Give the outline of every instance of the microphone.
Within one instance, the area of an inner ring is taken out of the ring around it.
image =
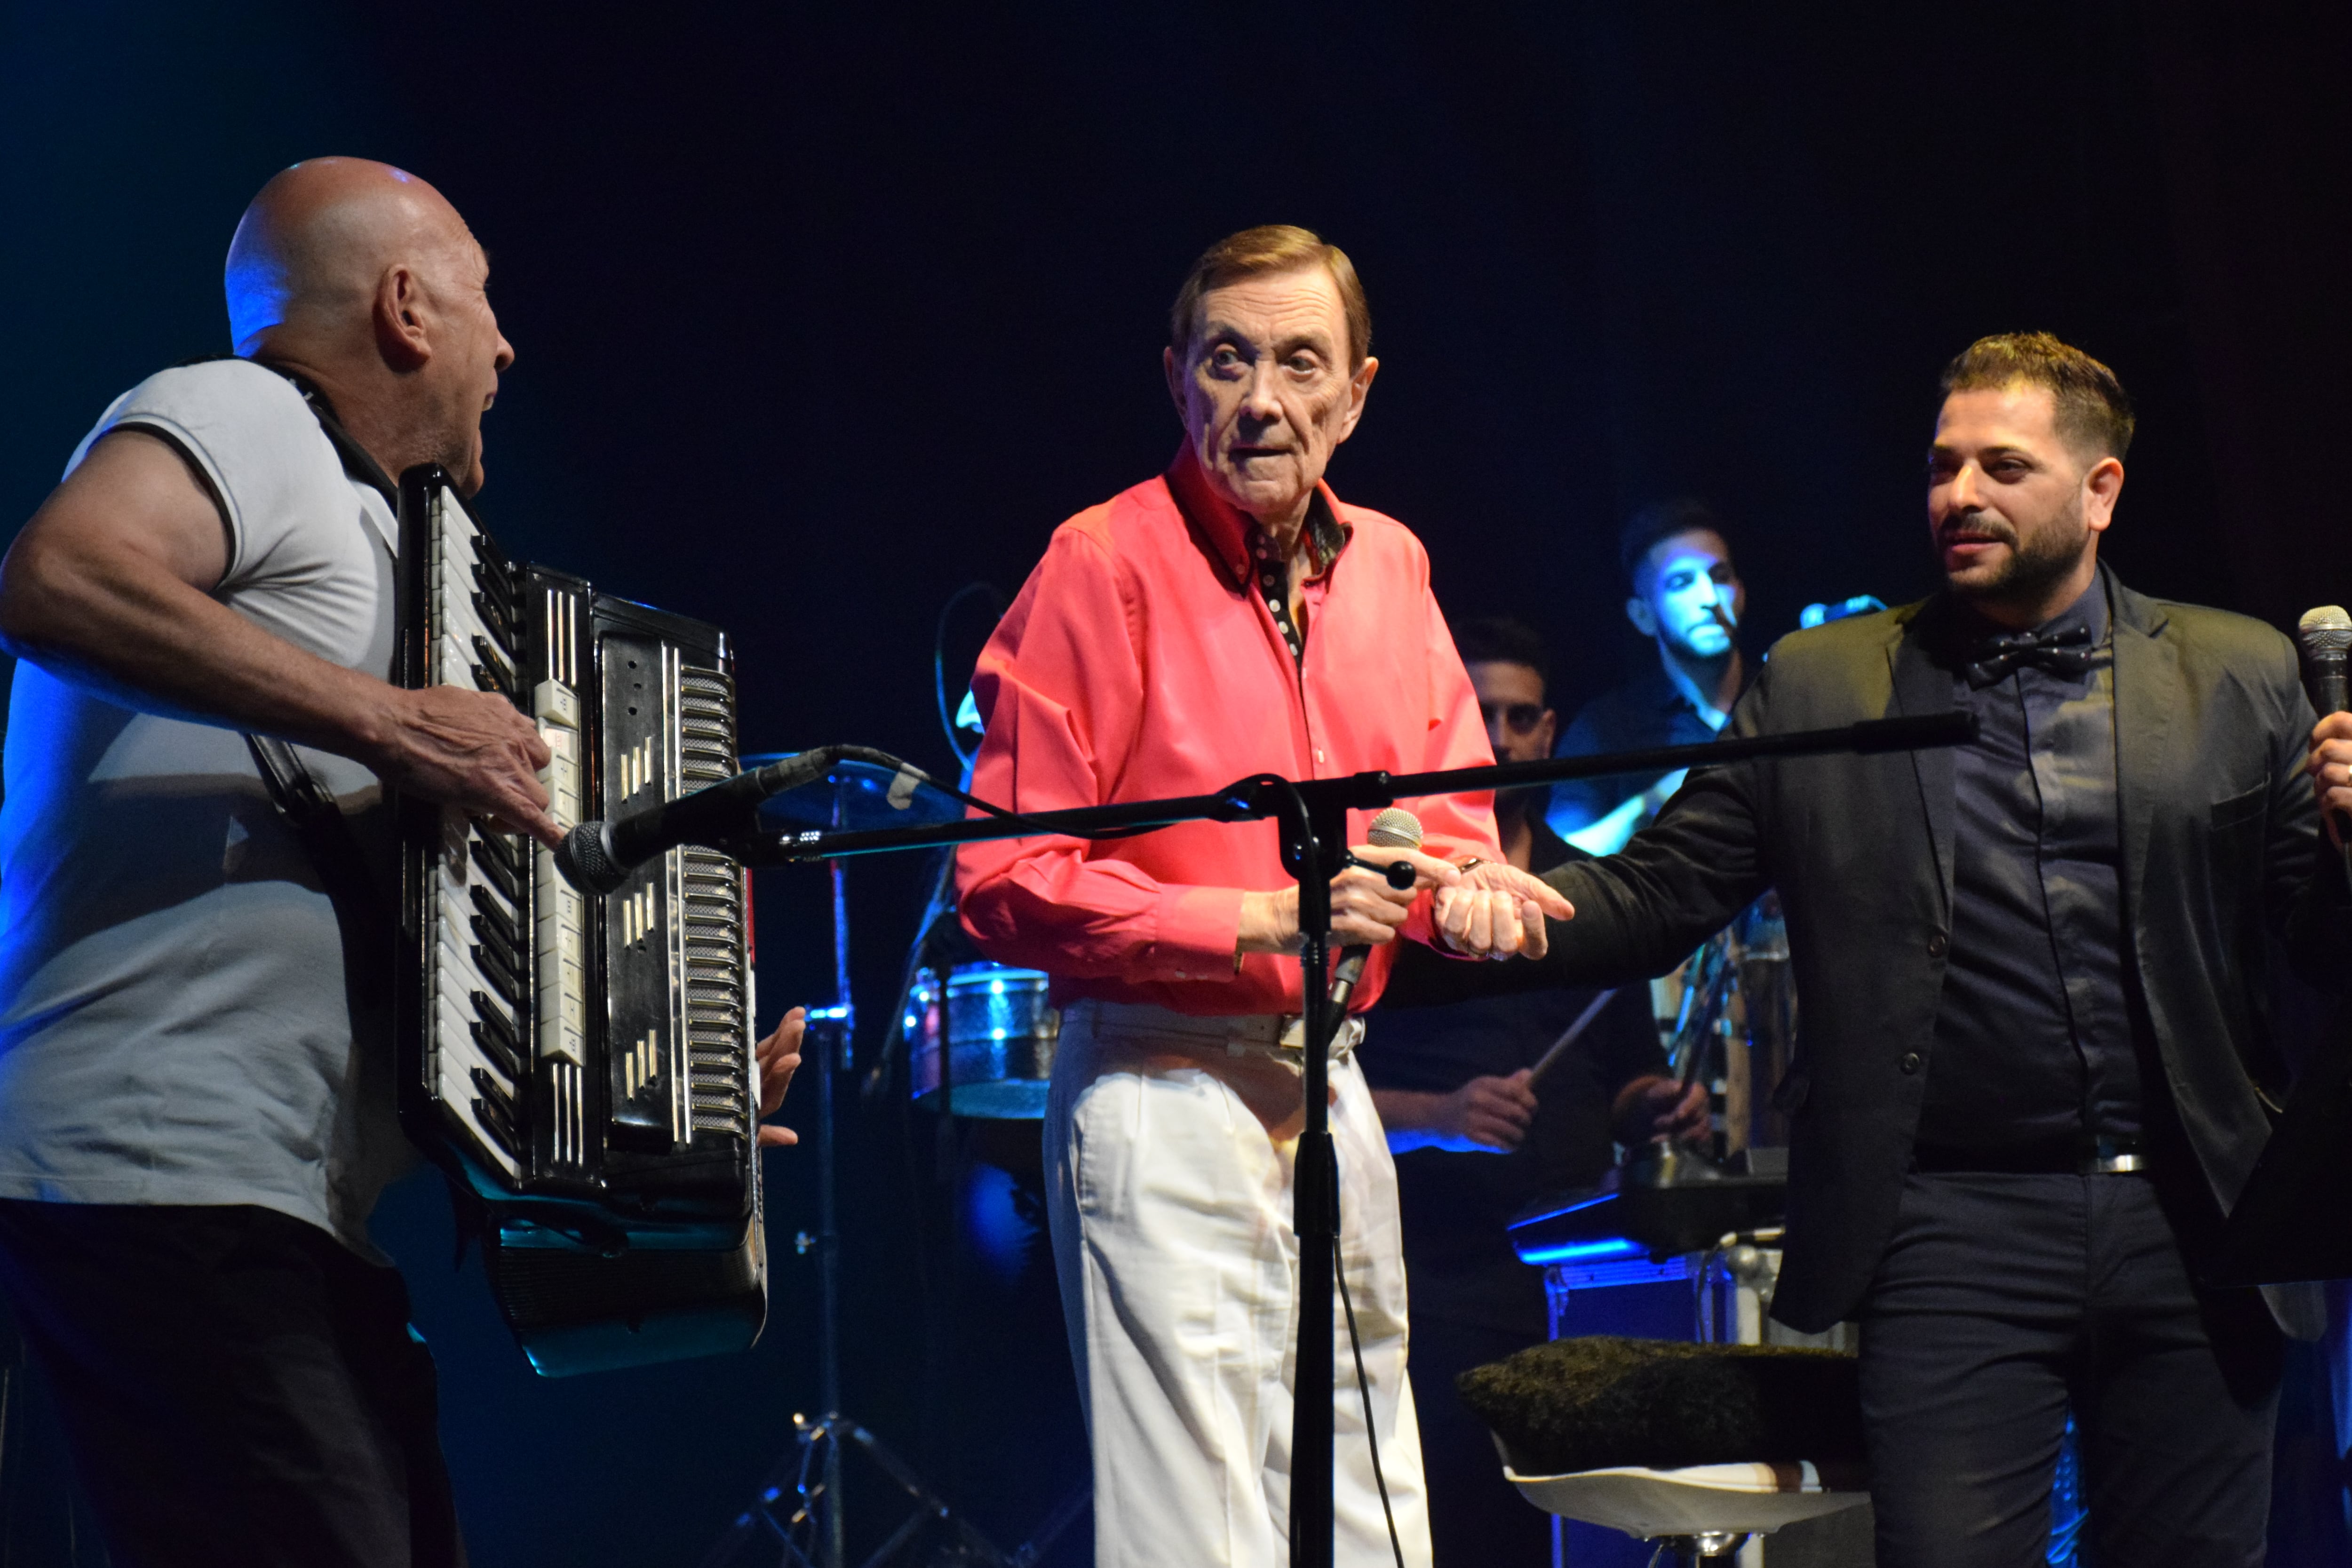
[[[2338,605],[2324,605],[2308,610],[2300,617],[2297,629],[2305,661],[2307,685],[2314,706],[2322,716],[2345,711],[2352,703],[2347,698],[2347,650],[2352,650],[2352,615]],[[2347,876],[2352,876],[2352,843],[2343,847]]]
[[[1423,827],[1414,813],[1394,806],[1378,812],[1367,832],[1367,843],[1383,847],[1419,849],[1423,838]],[[1369,943],[1345,946],[1332,972],[1330,994],[1334,1017],[1343,1017],[1347,1003],[1360,981],[1370,950]]]
[[[2298,637],[2305,658],[2310,694],[2315,706],[2322,716],[2347,710],[2352,703],[2347,700],[2347,649],[2352,649],[2352,615],[2337,605],[2324,605],[2305,612],[2298,622]]]
[[[762,799],[823,779],[851,748],[830,746],[800,752],[698,791],[612,821],[588,821],[573,826],[555,853],[557,867],[567,881],[585,893],[606,894],[617,889],[637,866],[686,843],[710,845],[742,830]]]

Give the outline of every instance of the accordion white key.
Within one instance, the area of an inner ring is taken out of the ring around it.
[[[543,846],[425,802],[400,803],[401,899],[395,1018],[403,1126],[477,1209],[489,1279],[503,1312],[536,1370],[554,1375],[740,1349],[755,1342],[766,1314],[747,882],[736,861],[696,847],[667,851],[601,900],[572,889]],[[559,822],[613,817],[730,777],[737,770],[732,657],[719,628],[599,593],[575,576],[509,562],[441,468],[427,464],[401,476],[401,684],[447,684],[499,693],[535,718],[554,756],[543,776]]]

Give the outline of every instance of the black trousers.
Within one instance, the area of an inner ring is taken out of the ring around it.
[[[2112,1568],[2252,1568],[2263,1562],[2273,1431],[2284,1342],[2255,1291],[2208,1294],[2195,1289],[2154,1183],[2142,1175],[1969,1174],[1910,1175],[1892,1241],[1862,1310],[1861,1385],[1881,1568],[2021,1568],[2042,1562],[2049,1533],[2049,1494],[2070,1400],[2081,1432],[2093,1559]]]
[[[0,1277],[36,1361],[51,1384],[79,1479],[100,1520],[115,1568],[461,1568],[465,1558],[437,1438],[436,1383],[430,1354],[409,1329],[406,1292],[395,1271],[364,1263],[319,1228],[263,1208],[93,1205],[0,1200]]]

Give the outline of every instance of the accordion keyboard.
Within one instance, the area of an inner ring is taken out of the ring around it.
[[[403,1123],[415,1142],[479,1199],[487,1273],[510,1326],[541,1373],[571,1373],[742,1348],[757,1338],[765,1310],[747,889],[741,867],[721,855],[688,847],[654,858],[601,900],[573,889],[545,846],[436,806],[403,805],[402,976],[395,1017]],[[541,775],[559,825],[625,816],[732,776],[738,768],[732,658],[719,628],[596,592],[578,577],[509,562],[438,468],[425,467],[402,477],[402,682],[452,685],[500,695],[534,718],[551,755]]]
[[[526,1058],[532,1031],[534,858],[530,841],[478,825],[456,810],[442,811],[429,922],[436,938],[426,957],[432,976],[426,1069],[437,1097],[470,1125],[483,1156],[512,1182],[520,1182],[529,1161],[522,1132]],[[516,698],[521,678],[520,618],[511,570],[462,510],[444,495],[435,498],[428,540],[425,683],[457,686]]]
[[[674,850],[637,868],[626,884],[599,901],[572,887],[542,845],[443,810],[428,851],[430,893],[422,909],[425,1007],[420,1075],[430,1099],[464,1126],[461,1149],[515,1192],[609,1188],[619,1172],[658,1179],[661,1159],[704,1166],[756,1146],[751,983],[744,873],[730,858],[696,847]],[[534,717],[551,755],[541,774],[558,823],[626,814],[730,777],[737,770],[734,686],[723,637],[711,627],[599,595],[573,577],[509,563],[446,483],[423,486],[404,509],[416,514],[413,588],[423,612],[414,679],[501,694]]]

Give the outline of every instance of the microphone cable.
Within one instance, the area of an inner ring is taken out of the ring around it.
[[[1381,1459],[1372,1402],[1351,1297],[1345,1276],[1343,1247],[1333,1246],[1334,1270],[1343,1308],[1366,1426],[1366,1434],[1371,1465],[1397,1568],[1406,1568]]]
[[[961,742],[957,712],[949,704],[946,668],[948,634],[954,613],[969,599],[985,595],[997,619],[1001,620],[1005,607],[1002,594],[990,583],[975,580],[956,592],[943,605],[935,626],[933,655],[934,693],[938,714],[948,744],[967,777],[979,752],[976,746],[967,753]]]

